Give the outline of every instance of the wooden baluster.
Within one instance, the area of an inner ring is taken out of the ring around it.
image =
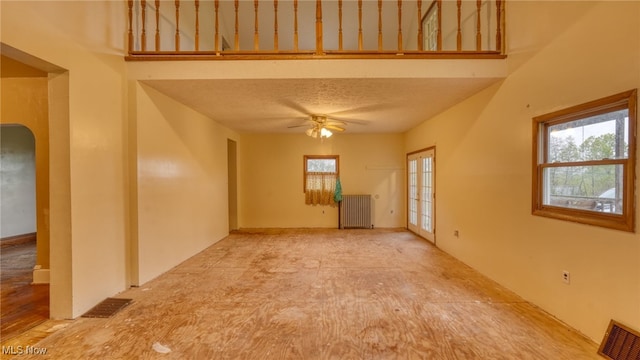
[[[199,0],[195,0],[195,51],[199,51],[200,34],[199,33]]]
[[[219,0],[215,0],[214,2],[215,22],[214,27],[215,25],[214,43],[216,55],[220,54],[220,44],[219,23]]]
[[[363,46],[363,40],[362,19],[362,0],[358,0],[358,22],[359,26],[358,31],[358,50],[362,52]]]
[[[461,8],[462,4],[461,0],[457,0],[457,51],[461,51],[462,49],[462,40],[461,21]]]
[[[338,35],[339,39],[339,46],[338,48],[341,52],[343,49],[343,38],[342,19],[342,0],[338,0],[338,7],[339,27]]]
[[[382,0],[378,0],[378,51],[383,51],[383,42],[382,23]]]
[[[160,51],[160,32],[159,28],[160,8],[160,2],[159,0],[155,0],[155,8],[156,6],[155,13],[155,22],[156,26],[155,37],[155,51]]]
[[[179,21],[179,16],[180,0],[175,0],[176,16],[176,24],[175,43],[175,50],[178,51],[180,50],[180,40]]]
[[[501,31],[502,15],[502,1],[500,0],[496,0],[497,16],[496,23],[497,21],[496,34],[496,51],[500,52],[501,54],[502,50],[502,35]]]
[[[141,37],[141,49],[142,51],[146,51],[146,5],[146,0],[141,0],[141,20],[142,24]]]
[[[437,33],[437,51],[442,51],[442,0],[436,0],[437,2],[437,26],[438,24]]]
[[[279,46],[278,25],[278,0],[274,0],[274,50],[277,51],[279,50]]]
[[[254,50],[257,51],[259,50],[259,35],[258,16],[258,8],[259,4],[258,0],[254,0]]]
[[[133,47],[134,42],[133,29],[133,0],[128,0],[128,50],[129,54],[131,54],[133,50],[134,46]]]
[[[402,0],[398,0],[398,52],[402,53],[403,49],[402,28]]]
[[[316,55],[324,55],[323,44],[323,34],[322,11],[322,0],[316,0]]]
[[[298,0],[294,0],[294,5],[293,3],[294,9],[294,37],[293,42],[294,40],[293,48],[294,46],[294,52],[298,52],[299,48],[298,47]]]
[[[477,23],[476,44],[476,51],[481,51],[482,49],[482,39],[481,30],[481,16],[482,0],[477,0]]]
[[[417,14],[418,18],[418,48],[419,52],[424,50],[423,44],[424,40],[423,30],[422,15],[422,0],[417,0],[417,4],[418,10]]]
[[[239,5],[239,0],[235,0],[234,2],[235,12],[235,32],[234,49],[235,51],[239,51],[239,19],[238,15]]]

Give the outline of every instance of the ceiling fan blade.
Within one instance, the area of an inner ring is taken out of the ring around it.
[[[286,99],[280,99],[279,103],[290,109],[295,110],[297,113],[305,115],[309,114],[310,112],[305,108],[301,105],[293,101]]]
[[[332,125],[325,125],[324,128],[325,128],[336,131],[341,132],[346,130],[344,128]]]
[[[397,107],[388,103],[381,102],[377,103],[361,106],[349,108],[333,112],[329,114],[332,118],[334,114],[335,115],[340,116],[344,116],[348,118],[352,115],[366,113],[374,113],[383,110],[387,110],[391,108],[395,108]]]
[[[325,122],[326,125],[343,126],[347,125],[347,123],[343,121],[336,120],[330,119]]]
[[[368,125],[369,121],[354,119],[348,119],[336,117],[331,116],[333,117],[329,118],[334,121],[337,121],[342,122],[348,124],[367,125]]]
[[[289,126],[286,128],[292,128],[307,127],[310,125],[308,124],[301,124],[299,125],[295,125]]]

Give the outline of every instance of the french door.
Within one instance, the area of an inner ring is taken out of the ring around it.
[[[435,242],[435,205],[435,189],[434,185],[435,173],[435,149],[431,148],[407,155],[408,185],[408,229],[432,242]]]

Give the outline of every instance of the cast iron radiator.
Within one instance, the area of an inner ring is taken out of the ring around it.
[[[372,228],[371,215],[371,195],[343,195],[341,203],[341,217],[340,221],[342,229],[351,228],[364,228],[368,229]]]

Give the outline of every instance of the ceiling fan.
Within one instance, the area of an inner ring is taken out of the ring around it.
[[[368,121],[352,119],[346,119],[343,117],[338,117],[334,115],[343,113],[356,111],[360,109],[343,110],[329,114],[310,111],[302,105],[290,99],[283,99],[279,102],[286,107],[302,115],[304,115],[306,119],[304,123],[297,125],[288,126],[288,128],[295,128],[307,126],[308,128],[305,132],[309,137],[322,139],[327,138],[333,135],[333,132],[342,132],[346,130],[346,125],[350,124],[361,125],[368,125]]]
[[[333,135],[333,131],[341,132],[345,131],[346,122],[339,120],[330,119],[326,115],[318,114],[312,114],[307,122],[311,123],[309,125],[305,124],[299,125],[289,126],[289,128],[293,128],[305,126],[311,126],[304,132],[309,136],[313,138],[328,138]]]

